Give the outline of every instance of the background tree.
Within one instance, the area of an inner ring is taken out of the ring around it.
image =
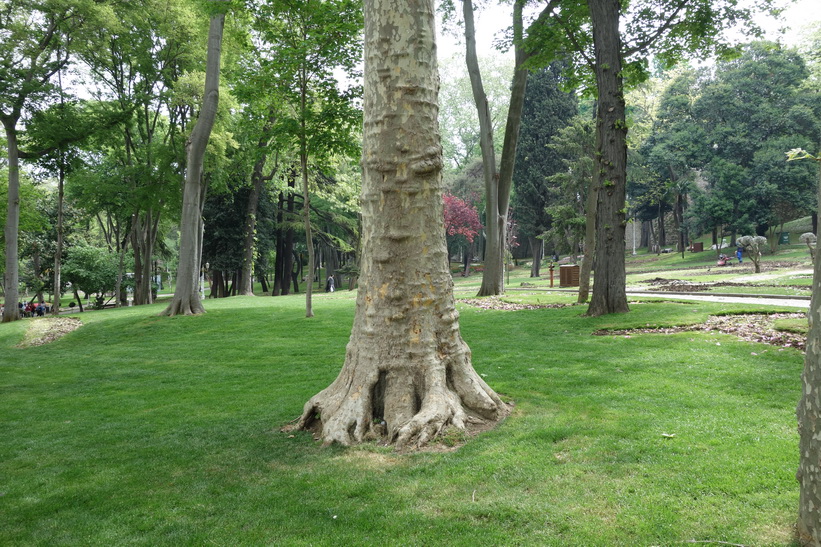
[[[528,34],[527,52],[535,52],[533,63],[571,54],[572,66],[570,72],[597,92],[597,165],[594,184],[598,187],[595,288],[587,314],[598,315],[627,311],[624,262],[626,213],[627,128],[625,102],[625,79],[629,84],[647,79],[647,56],[653,54],[664,66],[671,66],[688,54],[699,52],[702,56],[727,52],[725,29],[749,20],[754,10],[766,10],[772,4],[771,0],[761,0],[749,8],[740,8],[735,0],[696,0],[684,3],[677,0],[641,1],[625,4],[613,0],[557,3],[544,9],[532,27],[535,31]],[[746,32],[756,32],[756,26],[750,25]]]
[[[170,212],[180,211],[180,183],[185,163],[185,140],[190,131],[189,123],[197,108],[188,101],[179,101],[178,84],[204,63],[203,37],[207,28],[205,12],[195,0],[137,0],[111,4],[115,15],[98,28],[98,32],[78,54],[89,71],[82,84],[97,98],[116,104],[124,119],[115,138],[113,134],[104,149],[111,165],[116,165],[123,185],[128,192],[131,210],[127,223],[129,242],[134,258],[134,303],[138,305],[152,302],[152,265],[163,219]]]
[[[334,71],[339,70],[354,78],[361,55],[360,35],[362,26],[361,0],[306,1],[286,0],[260,1],[258,27],[265,42],[272,48],[277,60],[276,78],[272,83],[291,107],[282,114],[280,123],[284,134],[291,135],[299,168],[303,207],[302,217],[308,254],[308,275],[306,279],[306,317],[313,317],[312,296],[315,262],[313,230],[311,224],[311,213],[309,181],[311,174],[326,171],[329,157],[337,153],[353,155],[359,148],[352,138],[354,128],[361,121],[361,114],[353,103],[359,91],[356,85],[346,91],[341,89]]]
[[[512,36],[515,62],[508,111],[498,172],[493,144],[494,139],[489,106],[478,61],[475,34],[474,9],[472,0],[462,0],[464,21],[466,52],[466,62],[478,115],[485,187],[485,224],[486,238],[483,277],[478,296],[501,295],[504,291],[504,266],[507,254],[505,246],[507,232],[506,223],[509,216],[510,197],[528,72],[525,64],[532,55],[531,51],[524,48],[523,42],[531,27],[525,30],[523,13],[525,0],[515,0],[513,4]],[[551,0],[542,13],[549,13],[558,2]],[[541,17],[530,25],[539,25],[543,21]]]
[[[547,211],[552,221],[551,227],[543,236],[546,240],[551,241],[555,247],[575,255],[578,242],[583,241],[584,256],[580,269],[579,291],[577,302],[584,303],[588,301],[595,242],[596,187],[592,184],[595,159],[594,121],[590,117],[575,116],[568,126],[560,130],[547,146],[562,157],[564,169],[550,177],[548,182],[553,189],[552,201]]]
[[[365,5],[365,66],[363,178],[362,201],[363,251],[355,320],[342,371],[333,383],[306,403],[298,428],[317,427],[318,436],[326,443],[350,444],[384,434],[400,448],[425,444],[451,426],[464,430],[474,420],[496,420],[506,415],[506,406],[471,367],[469,350],[460,336],[452,291],[452,277],[447,267],[441,180],[442,158],[436,119],[438,79],[435,50],[433,1],[409,3],[401,0],[366,0]]]
[[[5,305],[2,322],[18,319],[18,293],[19,265],[18,234],[20,218],[20,159],[37,157],[42,152],[20,149],[18,123],[24,114],[36,111],[56,91],[52,77],[69,64],[70,53],[80,30],[89,18],[100,14],[94,13],[101,7],[91,0],[59,0],[49,1],[27,0],[7,0],[0,9],[0,33],[3,37],[0,47],[0,122],[4,127],[6,139],[8,188],[6,219],[4,228],[5,250],[5,269],[4,273]]]
[[[531,277],[539,277],[540,265],[543,254],[543,240],[539,237],[550,229],[551,217],[547,210],[552,194],[548,178],[564,169],[564,164],[557,150],[548,146],[551,138],[567,125],[578,109],[575,95],[562,90],[562,67],[558,62],[530,74],[522,112],[522,123],[516,155],[513,204],[520,232],[528,239],[532,254]]]
[[[814,190],[814,176],[807,162],[785,164],[782,151],[794,148],[813,149],[811,140],[818,131],[818,118],[804,102],[808,99],[801,91],[802,82],[807,78],[808,73],[801,57],[795,52],[771,43],[755,42],[744,47],[742,55],[736,59],[720,63],[714,77],[704,82],[699,98],[693,103],[693,114],[700,128],[693,147],[700,145],[705,162],[705,174],[708,184],[702,208],[711,210],[715,227],[730,230],[732,242],[736,234],[746,232],[764,235],[769,225],[780,223],[777,207],[783,208],[788,205],[809,212],[806,206],[809,196]]]
[[[200,298],[198,283],[202,249],[202,211],[207,186],[203,176],[203,163],[206,149],[217,114],[219,95],[220,62],[227,3],[222,0],[211,1],[214,12],[211,16],[207,47],[206,75],[202,106],[195,125],[186,144],[186,165],[183,195],[182,216],[180,224],[180,239],[179,262],[174,297],[162,314],[171,316],[196,314],[204,312]]]
[[[463,275],[468,275],[470,266],[470,247],[482,227],[476,208],[459,198],[446,193],[444,197],[444,222],[447,239],[448,254],[450,258],[452,245],[461,247],[463,253],[464,266]]]
[[[96,306],[101,307],[104,302],[104,295],[113,291],[117,279],[118,259],[117,255],[104,248],[83,243],[72,247],[68,252],[64,266],[65,280],[70,283],[79,307],[83,311],[82,302],[79,294],[80,290],[88,296],[92,294],[97,295]]]

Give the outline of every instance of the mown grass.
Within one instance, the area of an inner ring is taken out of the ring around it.
[[[305,433],[280,433],[280,427],[298,416],[306,399],[332,382],[342,363],[353,316],[352,292],[315,295],[315,319],[303,318],[303,297],[209,299],[204,317],[157,318],[161,306],[83,313],[84,327],[47,346],[18,349],[27,321],[0,326],[0,545],[180,545],[672,545],[695,540],[757,545],[789,544],[797,505],[795,407],[798,396],[802,354],[708,333],[591,336],[598,329],[671,325],[702,320],[710,314],[759,309],[752,305],[633,303],[629,314],[596,318],[582,317],[585,307],[492,312],[460,304],[462,331],[473,352],[475,368],[516,410],[506,422],[455,451],[397,454],[385,447],[322,448]]]

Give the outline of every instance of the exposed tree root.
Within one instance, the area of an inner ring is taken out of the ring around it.
[[[180,298],[174,297],[167,307],[158,315],[165,316],[190,315],[202,314],[206,312],[201,302],[197,296],[187,298]]]
[[[325,444],[338,443],[347,446],[369,440],[376,440],[389,444],[395,444],[397,450],[419,449],[434,441],[450,428],[466,433],[471,426],[491,427],[509,415],[509,408],[476,373],[463,355],[449,366],[434,358],[415,375],[403,367],[380,369],[370,374],[356,374],[349,358],[336,380],[327,388],[308,401],[296,428],[314,431],[315,437]]]

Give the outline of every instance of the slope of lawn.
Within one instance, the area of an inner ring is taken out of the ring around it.
[[[83,327],[46,346],[19,349],[27,321],[0,325],[0,544],[5,545],[601,545],[673,545],[691,541],[759,545],[789,545],[797,504],[797,438],[794,413],[803,358],[798,351],[742,342],[730,336],[689,332],[670,335],[591,336],[593,330],[692,323],[712,313],[743,309],[727,305],[658,303],[632,304],[630,314],[593,319],[580,316],[585,307],[515,311],[480,310],[460,303],[463,335],[473,350],[475,369],[516,408],[507,422],[454,451],[401,454],[373,445],[354,448],[320,447],[305,433],[282,433],[279,428],[298,416],[305,401],[332,381],[341,366],[353,316],[352,294],[344,291],[315,297],[315,318],[305,320],[302,296],[208,300],[206,316],[161,318],[159,306],[84,313]]]

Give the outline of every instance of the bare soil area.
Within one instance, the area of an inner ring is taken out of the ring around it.
[[[71,317],[42,317],[31,320],[23,340],[17,347],[30,347],[43,345],[49,343],[58,339],[72,331],[82,326],[80,319]]]

